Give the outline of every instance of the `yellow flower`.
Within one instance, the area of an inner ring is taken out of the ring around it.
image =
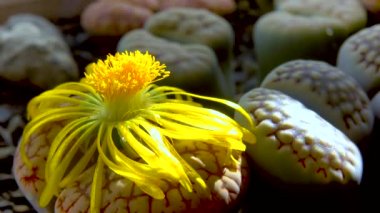
[[[105,166],[109,168],[114,172],[132,181],[146,193],[157,199],[164,199],[164,194],[158,183],[162,180],[181,184],[188,191],[192,192],[192,183],[199,184],[203,189],[208,190],[205,182],[195,170],[177,153],[172,144],[179,140],[202,142],[224,147],[232,151],[226,162],[233,160],[232,150],[245,151],[244,141],[252,143],[256,140],[254,135],[225,114],[209,108],[204,108],[192,99],[196,98],[221,103],[233,108],[245,116],[253,127],[253,123],[248,114],[238,105],[230,101],[188,93],[180,89],[166,86],[159,87],[151,83],[168,76],[170,72],[165,70],[165,65],[160,64],[152,55],[136,51],[131,53],[126,52],[108,56],[106,60],[91,64],[87,67],[84,79],[80,82],[64,83],[51,90],[44,92],[30,101],[27,108],[30,121],[25,128],[21,142],[20,151],[26,165],[31,166],[30,162],[25,153],[26,145],[34,132],[54,122],[64,122],[64,126],[55,137],[51,144],[46,162],[45,175],[46,184],[42,192],[39,203],[43,208],[63,188],[74,182],[79,175],[87,168],[94,167],[93,179],[91,187],[90,212],[98,212],[101,198],[101,189]],[[81,156],[79,160],[73,161],[77,156]],[[137,156],[141,161],[136,161]]]

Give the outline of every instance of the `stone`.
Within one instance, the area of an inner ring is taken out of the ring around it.
[[[167,66],[167,69],[171,72],[170,76],[158,82],[156,84],[174,86],[190,92],[204,95],[222,97],[231,97],[233,94],[225,87],[226,83],[214,52],[208,46],[197,44],[181,44],[174,42],[155,36],[143,29],[136,29],[124,35],[120,40],[117,46],[117,51],[121,52],[126,50],[130,51],[139,50],[143,52],[147,51],[154,56],[160,61]]]
[[[233,57],[234,37],[234,32],[231,25],[224,18],[204,9],[188,8],[170,8],[157,13],[148,19],[144,24],[144,28],[156,36],[186,44],[193,43],[206,45],[213,49],[217,56],[218,60],[226,79],[227,85],[233,93],[235,90],[234,74],[231,66],[231,62]]]
[[[67,81],[79,79],[79,72],[77,66],[63,37],[53,24],[44,18],[39,16],[28,14],[19,14],[11,17],[4,25],[0,27],[0,77],[8,81],[15,82],[26,82],[37,87],[44,89],[50,88]]]
[[[14,149],[14,145],[16,140],[14,140],[15,131],[20,130],[24,128],[25,124],[21,115],[22,115],[24,111],[24,107],[6,104],[0,104],[0,141],[4,142],[6,144],[13,150],[12,155],[15,150]],[[2,150],[0,148],[0,154]],[[1,160],[3,156],[0,156]]]
[[[308,108],[314,111],[344,133],[354,142],[358,144],[371,134],[374,123],[374,115],[370,105],[370,101],[366,93],[354,79],[339,69],[322,61],[308,60],[294,60],[285,63],[272,70],[261,83],[261,87],[277,90],[301,102]]]

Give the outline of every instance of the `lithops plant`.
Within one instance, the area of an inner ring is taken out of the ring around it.
[[[119,36],[131,30],[142,27],[144,23],[154,12],[150,10],[150,7],[155,7],[148,1],[143,1],[139,4],[128,3],[128,1],[110,0],[100,0],[94,2],[87,6],[81,14],[81,25],[86,32],[93,35],[106,35]]]
[[[298,185],[311,184],[324,185],[337,183],[342,185],[352,183],[357,185],[361,182],[363,166],[362,157],[358,147],[347,137],[340,131],[313,111],[308,109],[300,102],[278,91],[264,88],[256,88],[249,91],[242,96],[239,103],[249,113],[256,123],[256,127],[252,130],[256,136],[257,142],[251,145],[247,145],[247,153],[256,165],[273,177],[285,183]],[[241,116],[237,115],[235,119],[243,124],[245,124]]]
[[[25,128],[14,159],[13,168],[16,180],[23,192],[39,211],[72,212],[220,212],[234,210],[247,184],[247,168],[243,162],[243,153],[246,143],[255,143],[255,136],[229,116],[215,110],[202,107],[193,98],[212,101],[227,105],[241,113],[253,129],[253,124],[248,114],[237,104],[226,100],[192,94],[178,88],[151,84],[166,77],[171,73],[149,53],[129,52],[117,53],[88,66],[82,81],[62,84],[37,96],[30,101],[27,109],[30,120]]]
[[[22,13],[29,13],[42,16],[48,19],[52,20],[56,20],[62,18],[68,19],[79,16],[82,10],[89,4],[95,0],[77,0],[73,1],[59,0],[50,1],[40,0],[2,0],[0,3],[0,12],[1,10],[0,19],[0,23],[2,23],[8,19],[8,17]]]
[[[219,63],[226,78],[228,83],[229,90],[234,91],[234,83],[232,67],[231,66],[232,54],[234,43],[234,32],[231,25],[222,17],[205,9],[185,8],[171,8],[157,13],[148,19],[143,27],[156,36],[183,43],[193,43],[206,45],[214,50],[218,58]]]
[[[380,23],[371,27],[363,29],[350,37],[344,42],[339,51],[337,62],[337,67],[355,78],[368,94],[371,96],[380,89],[380,71],[379,67],[380,63]]]
[[[4,79],[15,84],[23,87],[30,86],[42,89],[48,89],[64,82],[74,80],[79,78],[79,73],[77,65],[71,54],[70,50],[62,35],[53,23],[43,17],[31,14],[19,14],[11,16],[3,26],[0,26],[0,78]]]
[[[212,12],[220,15],[224,15],[229,14],[235,11],[236,9],[236,5],[235,0],[158,0],[159,4],[159,8],[160,10],[164,10],[175,7],[199,8],[207,9],[208,10]]]
[[[166,64],[172,72],[171,76],[158,83],[163,85],[167,85],[179,87],[189,91],[201,94],[226,98],[232,98],[233,94],[229,89],[223,75],[214,52],[208,46],[197,44],[181,44],[164,39],[153,35],[147,31],[142,29],[138,29],[125,34],[120,40],[117,46],[117,51],[121,52],[127,50],[131,51],[136,50],[145,51],[147,50],[159,60]]]
[[[376,0],[361,0],[361,1],[368,12],[369,20],[373,19],[374,23],[378,23],[378,22],[380,19],[380,1]]]
[[[332,0],[328,1],[322,0],[282,0],[276,2],[275,10],[260,17],[255,26],[253,32],[253,38],[255,46],[255,50],[260,68],[261,80],[273,68],[287,61],[297,59],[317,59],[331,62],[335,62],[337,52],[342,42],[351,34],[364,27],[366,23],[366,12],[362,5],[356,0]]]
[[[377,0],[361,0],[361,1],[367,10],[371,12],[375,13],[380,11],[380,2]]]
[[[364,8],[358,0],[333,0],[329,1],[317,0],[275,0],[275,5],[278,10],[284,10],[293,13],[298,13],[306,15],[325,15],[329,17],[334,18],[342,22],[345,26],[348,32],[354,32],[359,30],[365,26],[366,22],[366,13]]]
[[[322,61],[306,60],[295,60],[283,64],[277,67],[269,73],[263,81],[261,87],[278,90],[303,103],[308,108],[315,111],[322,117],[346,134],[354,142],[358,143],[368,136],[372,131],[374,120],[374,115],[370,105],[369,99],[365,92],[353,78],[337,68]]]
[[[371,100],[371,106],[373,110],[375,116],[379,121],[380,119],[380,92],[379,92],[374,95],[374,96]]]

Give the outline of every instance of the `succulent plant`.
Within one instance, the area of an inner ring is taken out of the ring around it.
[[[380,92],[377,92],[371,100],[371,104],[372,110],[374,111],[375,119],[376,117],[378,121],[380,118]]]
[[[148,51],[158,59],[167,65],[168,69],[172,72],[171,76],[157,83],[159,84],[174,86],[193,92],[206,95],[232,99],[233,93],[229,88],[223,75],[214,52],[208,46],[197,44],[181,44],[164,39],[153,35],[147,31],[141,29],[132,31],[124,35],[120,40],[116,49],[121,52],[127,50],[132,51],[137,50],[144,51]]]
[[[123,1],[113,0],[103,0],[101,1],[95,1],[89,5],[85,8],[81,15],[81,25],[86,32],[92,35],[120,36],[129,31],[137,28],[141,28],[146,20],[155,13],[148,8],[139,5],[131,4]]]
[[[364,27],[366,23],[366,12],[361,4],[356,0],[332,0],[328,1],[318,0],[284,0],[275,2],[275,10],[260,17],[256,23],[252,34],[255,46],[255,50],[260,68],[260,78],[263,79],[270,70],[281,64],[290,60],[299,59],[310,59],[323,60],[331,63],[335,63],[336,55],[341,44],[348,36]]]
[[[70,50],[63,37],[63,36],[52,22],[40,16],[31,14],[18,14],[10,17],[7,21],[0,29],[0,78],[13,83],[19,86],[26,87],[35,87],[41,89],[48,89],[67,81],[77,80],[79,77],[79,73],[77,65],[72,56]]]
[[[162,10],[179,7],[196,8],[202,8],[208,10],[212,12],[220,15],[224,15],[229,14],[235,11],[236,7],[236,5],[235,0],[158,0],[159,2],[159,9]]]
[[[223,113],[199,105],[194,98],[212,101],[227,105],[241,113],[253,125],[249,115],[237,104],[226,100],[193,94],[174,87],[160,86],[152,84],[170,75],[166,68],[149,53],[129,52],[117,53],[88,66],[82,81],[62,84],[35,97],[28,104],[28,115],[30,120],[25,128],[14,159],[13,169],[18,185],[38,211],[71,212],[93,212],[122,210],[128,212],[144,211],[149,212],[162,212],[164,207],[174,212],[183,211],[218,211],[234,208],[246,184],[246,166],[244,166],[242,153],[245,149],[244,142],[255,143],[255,137],[251,132]]]
[[[205,9],[185,8],[170,8],[157,13],[148,19],[144,24],[144,28],[156,36],[186,44],[202,44],[207,46],[214,50],[217,56],[218,61],[226,79],[226,86],[230,91],[235,92],[232,66],[231,65],[233,56],[234,36],[234,32],[231,25],[224,18]]]
[[[257,167],[268,173],[270,176],[287,184],[302,185],[315,185],[322,186],[336,183],[342,185],[351,183],[359,185],[362,179],[363,167],[362,157],[359,149],[347,136],[313,111],[308,109],[300,102],[278,91],[264,88],[256,88],[249,91],[242,96],[239,103],[243,108],[249,112],[256,124],[255,128],[250,130],[256,135],[257,141],[255,144],[247,144],[247,153]],[[244,124],[244,119],[239,114],[234,117],[239,123]]]
[[[379,51],[380,45],[380,24],[379,24],[363,29],[351,36],[346,40],[340,48],[337,60],[337,67],[357,80],[357,81],[361,86],[368,94],[371,97],[378,91],[380,90],[380,68],[379,70],[380,60]]]
[[[370,106],[370,101],[364,90],[360,86],[353,78],[337,68],[322,61],[308,60],[294,60],[285,63],[277,67],[270,72],[262,82],[261,87],[278,90],[302,103],[308,108],[314,111],[337,128],[347,135],[350,139],[356,143],[362,142],[371,134],[374,123],[374,117],[373,112]]]

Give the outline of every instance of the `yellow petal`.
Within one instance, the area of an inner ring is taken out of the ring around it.
[[[97,149],[97,143],[92,143],[90,147],[79,160],[78,162],[69,172],[62,180],[59,185],[62,188],[67,186],[75,181],[81,174],[86,168],[91,159],[94,157],[95,152]]]
[[[104,173],[104,164],[102,158],[98,158],[96,166],[94,173],[93,180],[91,186],[90,206],[90,212],[91,212],[95,213],[100,212],[100,208],[102,203],[102,192]]]

